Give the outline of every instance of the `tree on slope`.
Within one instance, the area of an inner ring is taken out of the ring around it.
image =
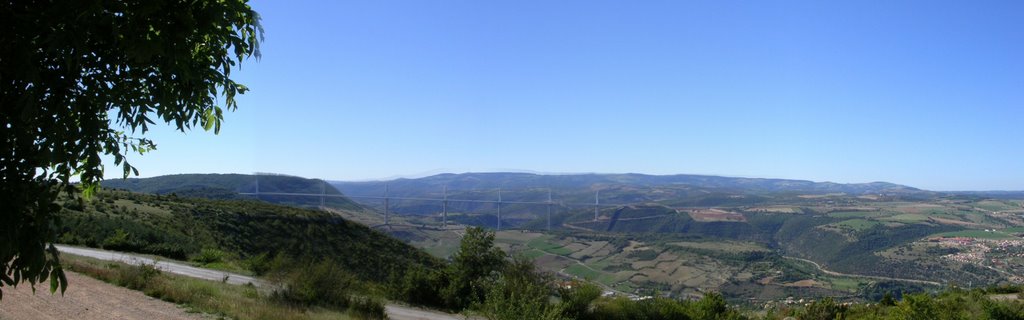
[[[442,294],[448,306],[453,309],[460,310],[468,307],[472,304],[483,302],[489,286],[505,266],[505,253],[494,245],[495,234],[479,227],[471,227],[466,229],[459,248],[453,255],[451,264],[448,272],[451,278],[448,287],[444,288]]]
[[[155,143],[143,136],[159,120],[183,132],[195,127],[219,132],[224,109],[236,109],[235,97],[248,89],[232,80],[229,73],[245,58],[259,56],[258,43],[263,39],[258,14],[243,0],[27,0],[0,2],[0,132],[0,299],[3,287],[28,282],[33,285],[49,279],[51,292],[67,287],[55,247],[58,205],[53,204],[59,193],[81,189],[87,198],[103,178],[102,154],[110,155],[125,177],[138,171],[127,162],[126,154],[142,154],[155,148]],[[71,184],[77,178],[81,185]]]

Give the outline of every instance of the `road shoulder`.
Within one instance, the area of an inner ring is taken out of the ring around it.
[[[169,319],[191,320],[196,319],[212,319],[201,314],[191,313],[183,307],[147,296],[141,292],[113,285],[77,273],[66,271],[69,285],[63,297],[60,293],[50,294],[48,283],[38,285],[35,294],[27,283],[14,287],[3,287],[3,299],[0,303],[0,319],[19,320],[80,319],[84,320],[115,319],[138,320]]]

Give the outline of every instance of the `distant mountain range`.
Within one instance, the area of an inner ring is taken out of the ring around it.
[[[422,178],[359,182],[332,181],[331,183],[347,194],[365,194],[380,195],[386,183],[391,193],[404,194],[408,192],[437,192],[446,186],[451,190],[518,189],[547,188],[565,191],[570,189],[577,190],[583,189],[594,190],[619,187],[661,187],[682,186],[721,192],[744,193],[799,193],[818,194],[843,193],[852,195],[873,194],[920,193],[925,191],[908,186],[884,182],[858,183],[845,184],[829,182],[817,182],[802,180],[750,178],[742,178],[702,175],[653,175],[629,173],[625,174],[591,174],[547,175],[527,173],[510,173],[497,172],[485,173],[440,174]]]
[[[1010,198],[1023,196],[1023,192],[934,192],[887,182],[851,183],[817,182],[807,180],[746,178],[682,174],[676,175],[616,174],[547,174],[501,172],[440,174],[421,178],[355,182],[321,180],[274,174],[258,175],[232,174],[180,174],[137,179],[116,179],[104,181],[102,187],[149,193],[220,199],[254,199],[249,193],[278,193],[329,194],[325,204],[333,208],[357,210],[365,206],[380,209],[386,186],[389,197],[440,199],[447,187],[449,199],[496,201],[500,190],[503,201],[545,202],[550,194],[553,201],[567,208],[577,204],[591,204],[598,200],[603,204],[631,204],[654,203],[669,206],[692,206],[701,207],[747,205],[800,201],[801,197],[818,195],[883,196],[913,200],[948,195],[976,198]],[[389,207],[398,213],[415,214],[437,213],[437,202],[394,199]],[[320,206],[320,197],[281,196],[262,194],[258,198],[269,202],[302,206]],[[491,203],[452,203],[451,209],[467,211],[489,210]],[[513,206],[508,208],[512,214],[517,209]]]
[[[545,203],[550,197],[559,212],[573,212],[592,209],[595,202],[608,206],[640,204],[654,204],[672,207],[750,206],[778,203],[800,203],[810,201],[809,196],[842,194],[846,196],[872,195],[890,198],[917,199],[935,197],[936,193],[907,186],[884,182],[846,184],[800,180],[744,178],[698,175],[592,174],[551,175],[527,173],[493,172],[488,173],[439,174],[422,178],[356,182],[331,181],[333,185],[362,205],[383,211],[382,198],[387,190],[390,211],[399,214],[427,216],[440,213],[440,201],[423,199],[440,199],[446,196],[451,200],[448,206],[449,211],[484,213],[480,221],[461,221],[468,224],[489,225],[497,221],[485,220],[496,214],[495,201],[499,199],[508,205],[502,206],[503,218],[511,225],[522,225],[539,218],[537,203]]]

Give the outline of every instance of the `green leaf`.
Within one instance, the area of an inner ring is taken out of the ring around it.
[[[66,290],[68,285],[68,281],[64,272],[63,269],[58,269],[58,277],[60,281],[60,290],[62,295],[64,294]]]
[[[205,120],[203,123],[203,129],[206,131],[210,131],[213,127],[216,121],[216,118],[214,114],[212,109],[207,109],[204,113]]]
[[[58,273],[57,269],[51,271],[50,276],[50,292],[51,294],[55,292],[58,288],[59,284],[59,280],[57,274]]]
[[[98,185],[94,184],[83,184],[82,193],[82,197],[86,199],[86,200],[90,199],[94,195],[97,190]]]

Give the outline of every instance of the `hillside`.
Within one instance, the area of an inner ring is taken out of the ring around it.
[[[361,208],[358,204],[343,196],[339,190],[322,180],[280,175],[263,174],[257,175],[231,174],[177,174],[146,178],[114,179],[102,181],[102,187],[109,189],[120,189],[134,192],[166,195],[171,193],[184,197],[195,197],[211,199],[251,199],[256,198],[269,202],[289,205],[313,207],[320,205],[320,196],[286,196],[262,194],[257,196],[251,195],[242,195],[242,193],[297,193],[318,195],[322,193],[328,195],[324,200],[326,206],[333,208],[347,210],[357,210]]]
[[[92,201],[66,200],[62,205],[60,243],[152,254],[216,265],[231,269],[244,269],[259,274],[278,256],[297,261],[319,261],[330,259],[352,274],[370,282],[385,281],[396,271],[412,266],[434,267],[442,263],[424,252],[379,232],[323,211],[304,209],[248,200],[218,200],[106,190],[98,193]]]

